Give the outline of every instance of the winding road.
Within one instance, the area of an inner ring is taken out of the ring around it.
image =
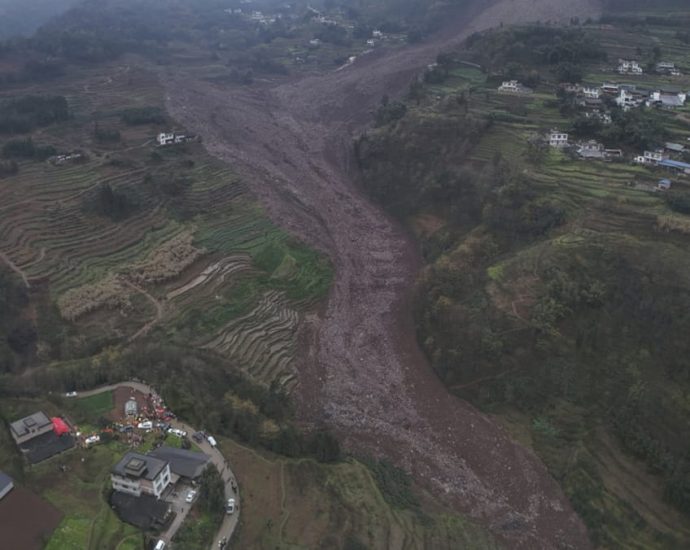
[[[188,129],[203,136],[206,149],[239,170],[277,223],[329,256],[337,273],[325,313],[304,323],[298,388],[301,419],[313,425],[326,425],[340,436],[349,450],[387,458],[412,474],[419,483],[457,510],[481,521],[511,549],[590,548],[586,528],[537,456],[514,442],[495,421],[447,392],[417,346],[409,302],[420,261],[408,235],[360,192],[352,156],[352,138],[365,129],[382,96],[403,92],[415,76],[442,51],[455,47],[470,33],[498,24],[538,19],[547,10],[559,19],[596,13],[597,0],[504,0],[482,4],[474,13],[448,21],[447,27],[434,39],[420,45],[370,52],[341,70],[255,84],[250,87],[214,84],[196,79],[180,67],[165,69],[168,110]]]
[[[219,542],[223,539],[229,542],[239,521],[240,509],[240,503],[239,486],[228,462],[217,447],[212,447],[206,439],[199,443],[195,442],[202,452],[211,457],[211,461],[219,471],[225,484],[225,499],[234,498],[236,502],[236,513],[224,515],[222,523],[215,537],[210,549],[219,550]],[[157,393],[154,388],[144,383],[133,381],[128,381],[104,386],[91,390],[79,392],[78,398],[83,398],[124,387],[138,391],[146,395],[150,393]],[[182,513],[177,509],[177,514],[172,523],[165,532],[159,537],[167,543],[171,542],[190,510],[191,506],[182,506]],[[171,427],[186,431],[189,434],[197,432],[195,428],[175,418],[171,423]],[[174,549],[174,541],[170,547]]]

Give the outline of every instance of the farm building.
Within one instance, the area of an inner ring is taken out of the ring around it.
[[[657,189],[660,190],[668,190],[671,188],[672,184],[671,180],[667,179],[660,179],[657,185]]]
[[[0,501],[14,488],[13,480],[5,473],[0,471]]]

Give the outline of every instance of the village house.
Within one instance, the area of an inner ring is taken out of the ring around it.
[[[620,86],[618,84],[604,83],[601,87],[601,92],[605,94],[612,95],[618,95],[620,90]]]
[[[656,72],[663,74],[668,74],[672,76],[681,76],[681,73],[675,65],[675,63],[669,62],[661,62],[656,64]]]
[[[583,87],[582,90],[582,94],[586,97],[584,98],[593,99],[599,99],[601,94],[601,89],[596,87]]]
[[[191,136],[187,136],[183,134],[177,134],[173,132],[168,133],[162,133],[158,134],[157,138],[157,142],[159,146],[167,146],[175,144],[179,144],[191,141],[195,139],[195,138]]]
[[[671,180],[667,179],[662,179],[658,182],[656,190],[666,191],[671,189],[672,184]]]
[[[53,431],[53,423],[41,410],[26,417],[11,423],[10,428],[11,433],[16,443],[20,445],[29,441],[39,436]]]
[[[532,90],[526,87],[521,84],[516,80],[512,80],[510,81],[505,81],[499,86],[498,91],[502,93],[527,94],[532,92]]]
[[[593,140],[586,142],[579,145],[577,149],[577,153],[580,158],[587,160],[600,160],[606,158],[606,153],[603,144],[597,142]]]
[[[685,146],[681,144],[676,143],[666,142],[664,146],[665,150],[666,150],[673,154],[679,154],[679,155],[685,152],[686,150]]]
[[[382,39],[384,35],[382,31],[378,30],[373,30],[372,33],[372,37],[375,39]]]
[[[644,102],[645,96],[643,92],[639,91],[633,86],[621,86],[619,92],[618,96],[615,100],[616,104],[625,111],[641,106]]]
[[[151,495],[159,499],[171,481],[171,472],[169,462],[150,456],[134,452],[128,452],[123,457],[113,468],[111,472],[111,478],[113,490],[135,496]]]
[[[568,146],[569,140],[569,134],[556,130],[551,130],[548,135],[549,146],[553,148],[564,148]]]
[[[656,165],[665,160],[665,158],[663,150],[657,150],[653,151],[645,151],[643,155],[635,157],[634,162],[639,164]]]
[[[602,124],[606,125],[610,125],[613,121],[611,116],[609,113],[598,110],[592,110],[584,113],[585,118],[592,119],[600,120]]]
[[[687,93],[680,91],[658,90],[651,93],[647,102],[647,106],[657,106],[662,108],[671,110],[683,107],[687,99]]]
[[[640,75],[644,73],[642,68],[637,61],[633,60],[628,60],[620,59],[617,71],[618,70],[619,74],[623,74]]]

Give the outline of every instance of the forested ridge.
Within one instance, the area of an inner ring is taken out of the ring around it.
[[[587,123],[556,84],[581,80],[611,57],[594,32],[575,23],[570,27],[538,26],[502,29],[472,36],[461,51],[443,53],[399,102],[384,98],[375,118],[375,127],[357,140],[355,147],[366,190],[417,234],[427,266],[420,277],[416,315],[419,342],[439,376],[451,390],[486,410],[523,422],[533,444],[587,523],[594,542],[604,546],[645,526],[636,512],[622,512],[605,500],[611,499],[597,464],[600,443],[611,434],[623,452],[642,461],[657,478],[664,500],[685,514],[690,513],[690,425],[688,421],[690,296],[687,274],[690,264],[685,233],[660,231],[656,215],[635,206],[635,198],[586,198],[584,184],[600,170],[567,158],[560,160],[539,141],[538,134],[550,128],[538,119],[558,119],[575,135],[631,151],[655,146],[672,137],[669,114],[645,110],[613,111],[610,125]],[[537,89],[538,99],[501,98],[491,91],[506,79],[517,79]],[[651,199],[663,209],[681,212],[690,190],[681,182],[669,194]],[[611,175],[624,164],[611,164],[604,170]],[[518,137],[526,126],[532,127],[531,138]],[[671,547],[679,541],[661,538],[656,542]]]

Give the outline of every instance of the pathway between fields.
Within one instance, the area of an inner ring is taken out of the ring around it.
[[[212,462],[220,473],[225,484],[225,498],[235,498],[236,504],[235,513],[230,515],[226,514],[210,548],[214,550],[218,550],[220,540],[230,541],[239,520],[240,506],[239,486],[228,462],[218,448],[212,446],[205,440],[197,445],[202,451],[211,457]],[[130,388],[145,394],[158,393],[150,386],[140,382],[129,381],[105,386],[79,393],[79,397],[83,398],[124,387]],[[187,515],[191,507],[185,506],[182,513],[178,513],[172,524],[160,537],[168,543],[172,541]],[[171,422],[172,427],[183,430],[189,434],[199,431],[178,419]],[[233,491],[233,485],[238,488]],[[174,542],[171,546],[174,550]]]

